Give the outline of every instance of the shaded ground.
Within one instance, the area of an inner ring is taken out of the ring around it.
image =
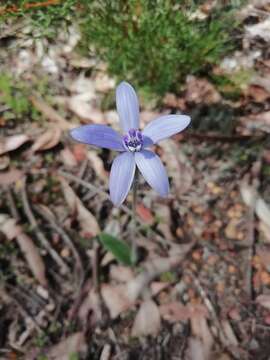
[[[269,175],[270,169],[269,128],[269,79],[268,40],[261,35],[248,32],[243,35],[243,45],[235,56],[225,60],[215,73],[232,72],[238,66],[253,74],[235,99],[224,95],[228,89],[218,90],[207,80],[188,76],[181,95],[167,94],[159,106],[143,104],[141,120],[144,124],[160,113],[183,112],[191,114],[194,126],[186,132],[155,147],[168,169],[172,192],[168,200],[161,199],[140,179],[136,234],[140,256],[138,266],[134,269],[119,264],[96,240],[101,229],[129,242],[133,234],[130,212],[131,196],[120,210],[113,207],[107,196],[109,170],[114,154],[73,143],[67,131],[80,123],[107,123],[118,127],[113,97],[115,82],[106,75],[106,66],[95,59],[83,58],[73,50],[80,36],[73,26],[52,44],[45,39],[33,40],[26,30],[16,28],[22,24],[7,24],[1,40],[6,47],[1,48],[1,99],[0,182],[1,186],[0,241],[1,280],[0,291],[0,359],[220,359],[265,359],[269,358],[270,302],[269,204],[270,200]],[[253,8],[250,15],[243,15],[245,25],[265,23],[270,7]]]

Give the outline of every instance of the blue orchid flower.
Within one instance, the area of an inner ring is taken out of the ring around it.
[[[111,201],[118,207],[126,198],[131,187],[134,178],[136,165],[147,183],[163,197],[167,196],[169,191],[169,185],[167,173],[158,155],[148,148],[164,139],[182,131],[189,125],[191,120],[189,116],[185,115],[167,115],[159,117],[148,124],[143,130],[139,130],[139,102],[135,91],[131,85],[126,82],[121,82],[116,89],[116,104],[120,120],[120,124],[124,134],[121,135],[110,127],[103,125],[86,125],[76,128],[71,131],[71,136],[76,140],[83,143],[122,152],[114,160],[111,168],[109,185]]]

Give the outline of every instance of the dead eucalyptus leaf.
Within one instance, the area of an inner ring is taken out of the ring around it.
[[[100,228],[96,219],[91,212],[87,209],[85,207],[81,201],[77,196],[73,190],[65,179],[61,177],[59,177],[65,199],[70,209],[73,214],[76,214],[78,221],[82,230],[83,231],[87,233],[91,233],[93,237],[100,233]]]
[[[133,304],[129,298],[128,297],[125,285],[120,285],[114,286],[107,284],[102,284],[101,289],[101,294],[104,301],[110,313],[111,318],[113,319],[117,318],[120,314],[130,308]]]
[[[84,335],[83,332],[77,332],[73,334],[64,339],[59,343],[55,345],[50,349],[49,350],[46,355],[50,360],[70,360],[72,355],[80,353],[86,353],[87,349],[86,340]]]
[[[269,310],[270,310],[270,295],[259,295],[256,299],[256,303],[260,304],[263,307]]]
[[[38,137],[35,141],[31,148],[32,152],[47,150],[52,148],[56,146],[60,142],[61,134],[62,136],[62,131],[60,128],[56,127],[55,128],[51,128],[47,130]]]
[[[23,175],[24,175],[23,171],[14,168],[6,172],[1,172],[0,175],[0,185],[4,186],[9,185],[21,179],[22,179]]]
[[[166,320],[172,323],[182,321],[186,321],[190,318],[191,314],[190,308],[184,305],[180,302],[175,301],[170,303],[160,305],[159,310],[162,317]]]
[[[87,157],[89,161],[91,166],[96,174],[100,179],[104,181],[107,177],[108,176],[105,170],[103,162],[96,152],[94,151],[88,151],[87,153]]]
[[[47,287],[48,284],[45,273],[45,266],[42,258],[37,248],[31,238],[23,232],[21,226],[17,225],[16,220],[12,218],[5,214],[0,214],[0,231],[4,233],[6,237],[10,240],[16,239],[17,242],[28,264],[30,269],[35,277],[43,287]]]
[[[165,161],[169,176],[174,179],[173,183],[176,188],[176,193],[174,194],[178,197],[185,193],[189,190],[191,186],[193,181],[194,171],[190,164],[189,160],[187,158],[181,150],[180,150],[178,145],[172,140],[167,140],[162,143],[162,147],[164,151],[162,158]]]
[[[25,143],[25,142],[29,141],[29,137],[27,135],[23,134],[18,134],[20,135],[15,135],[1,138],[0,141],[0,155],[7,153],[7,152],[15,150]]]
[[[161,322],[160,315],[158,307],[154,301],[152,300],[147,300],[142,303],[138,312],[135,318],[132,330],[132,336],[136,337],[141,336],[153,335],[154,336],[158,334],[160,330],[161,326]]]
[[[24,233],[20,233],[16,238],[16,240],[32,272],[35,277],[43,287],[47,287],[48,283],[45,274],[45,266],[42,257],[41,257],[37,248],[30,237]]]

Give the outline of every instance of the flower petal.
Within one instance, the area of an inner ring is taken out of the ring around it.
[[[119,151],[125,151],[122,141],[122,137],[116,131],[109,127],[104,125],[85,125],[74,129],[70,131],[71,136],[76,140],[80,142],[99,147]]]
[[[189,116],[185,115],[166,115],[158,118],[152,121],[145,127],[143,131],[143,135],[151,139],[154,144],[175,134],[185,129],[189,124],[191,120]],[[147,141],[147,146],[149,146]]]
[[[118,86],[116,90],[116,103],[117,109],[120,119],[121,126],[126,134],[130,129],[139,129],[139,104],[137,96],[135,91],[129,83],[125,82],[121,82]]]
[[[110,191],[110,196],[112,201],[114,205],[119,206],[125,199],[129,191],[134,177],[136,165],[135,164],[134,154],[129,152],[125,152],[125,153],[118,155],[114,160],[111,168],[109,185]]]
[[[153,188],[162,196],[167,196],[169,191],[169,184],[167,174],[165,169],[159,157],[154,152],[147,150],[143,150],[135,153],[135,161],[140,171],[149,185]]]

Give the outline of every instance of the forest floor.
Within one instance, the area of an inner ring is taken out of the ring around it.
[[[114,101],[115,81],[107,75],[105,64],[80,55],[74,50],[80,37],[78,30],[72,26],[50,43],[46,38],[34,39],[23,21],[2,23],[0,57],[0,132],[0,359],[64,359],[70,360],[81,359],[188,359],[193,360],[270,359],[270,141],[270,72],[269,49],[269,4],[250,8],[242,13],[246,28],[236,52],[226,59],[214,70],[218,74],[242,70],[252,75],[241,88],[237,97],[229,99],[205,78],[187,76],[182,94],[167,94],[160,105],[148,104],[142,99],[141,126],[161,114],[184,113],[192,116],[192,126],[186,132],[160,144],[155,149],[165,163],[170,179],[171,189],[169,198],[161,199],[140,178],[138,195],[136,237],[139,248],[139,264],[133,268],[119,263],[99,242],[98,236],[101,231],[111,234],[129,243],[134,233],[131,218],[131,195],[121,208],[114,208],[108,197],[108,179],[111,163],[115,154],[76,143],[68,136],[68,131],[79,124],[96,123],[119,127]]]

